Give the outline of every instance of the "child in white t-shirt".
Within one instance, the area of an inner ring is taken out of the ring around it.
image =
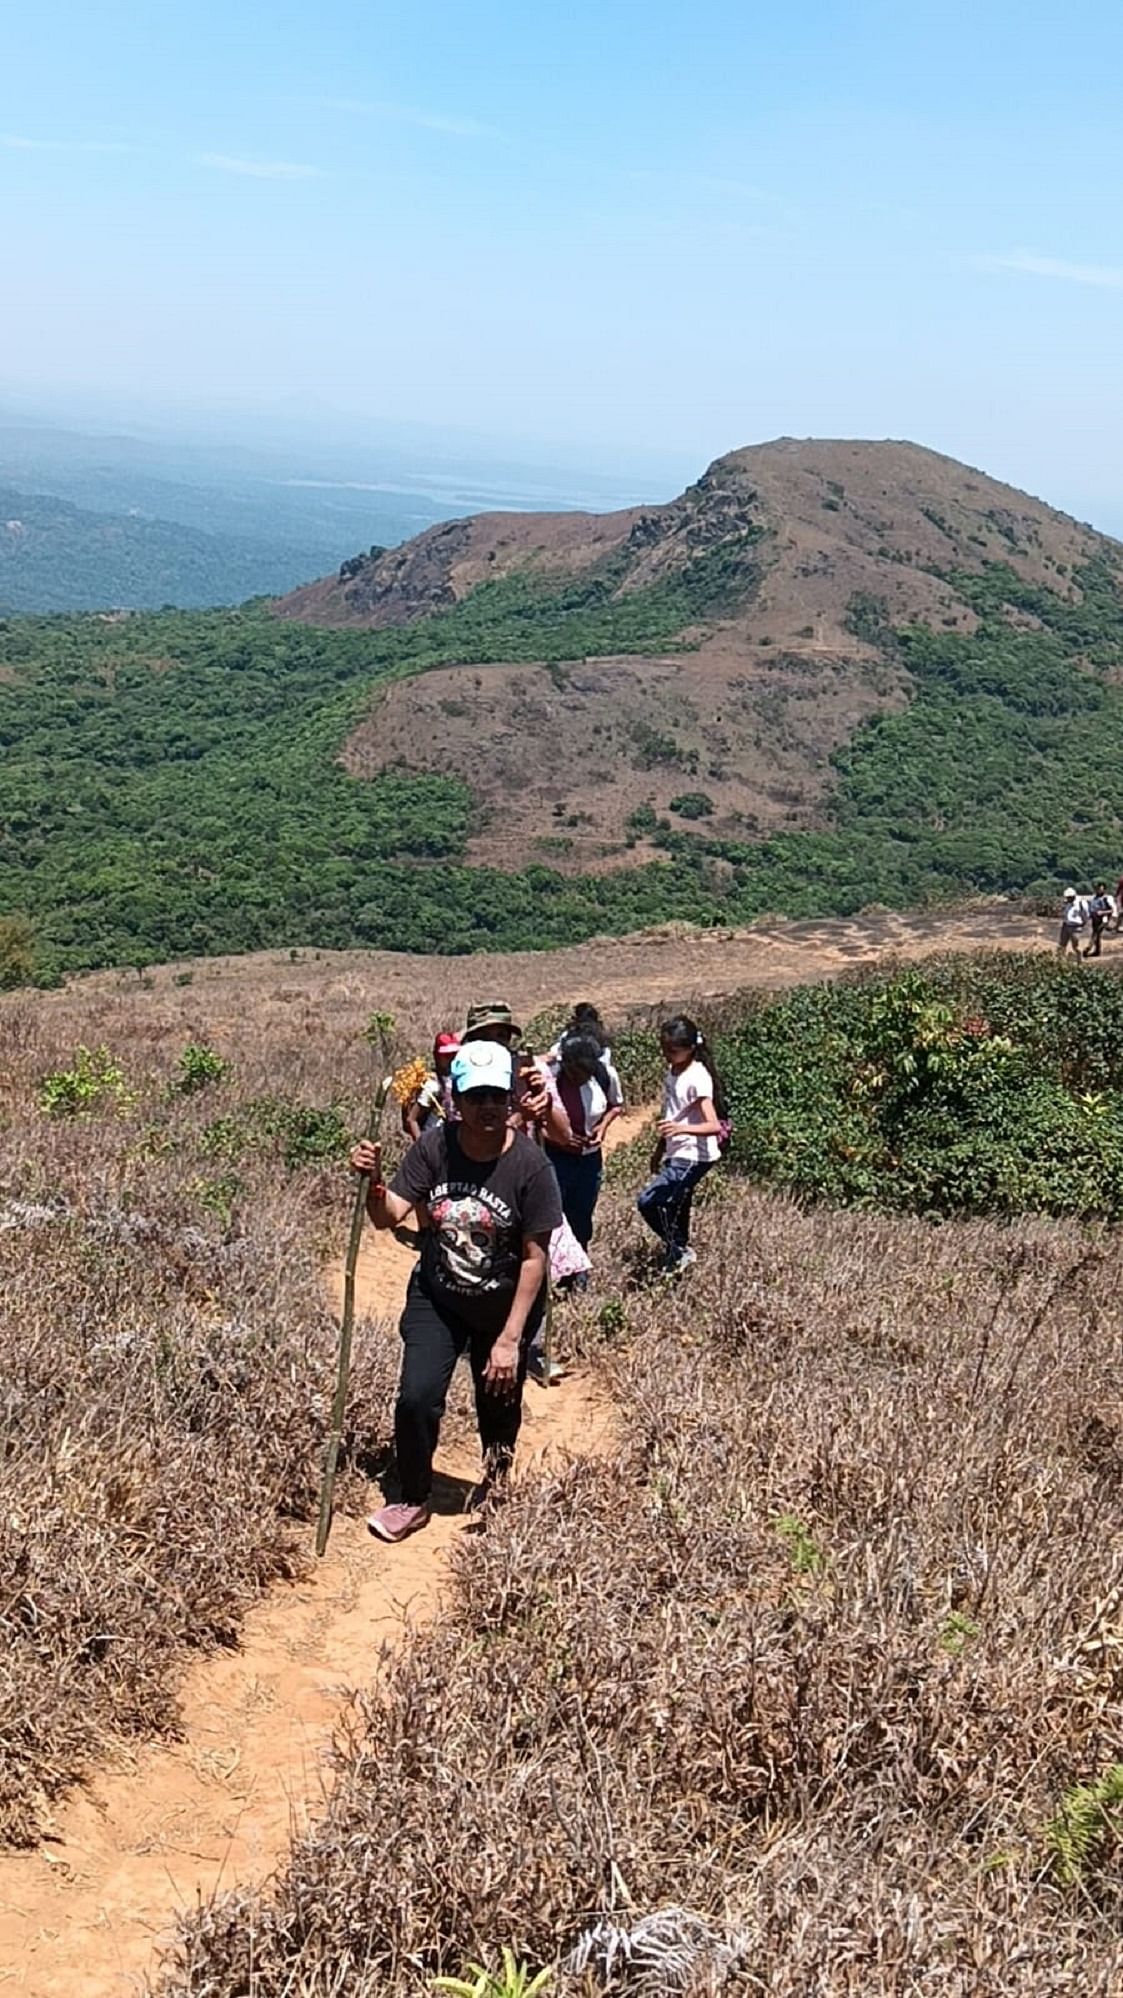
[[[673,1275],[697,1260],[688,1242],[694,1189],[720,1156],[720,1139],[725,1129],[720,1084],[708,1049],[697,1023],[682,1015],[663,1023],[659,1036],[667,1070],[658,1145],[652,1159],[652,1177],[638,1197],[639,1214],[664,1243],[664,1273]]]

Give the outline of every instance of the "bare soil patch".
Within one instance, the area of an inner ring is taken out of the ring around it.
[[[847,650],[763,650],[745,632],[725,625],[696,652],[539,665],[454,666],[390,684],[348,739],[341,758],[350,775],[371,779],[391,766],[460,777],[478,800],[480,821],[467,853],[471,860],[515,870],[534,858],[560,870],[586,873],[648,861],[658,851],[643,839],[627,844],[629,816],[645,805],[664,817],[676,797],[699,792],[712,802],[705,829],[735,838],[816,823],[816,806],[833,779],[830,757],[865,717],[904,704],[903,686],[852,639]]]

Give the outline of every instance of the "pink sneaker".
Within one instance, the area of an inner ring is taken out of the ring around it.
[[[431,1516],[430,1507],[426,1504],[419,1505],[399,1502],[386,1505],[369,1517],[367,1522],[369,1530],[376,1536],[389,1543],[399,1542],[428,1524]]]

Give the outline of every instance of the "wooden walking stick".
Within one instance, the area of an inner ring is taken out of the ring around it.
[[[361,1174],[354,1200],[350,1233],[346,1256],[336,1384],[325,1456],[315,1547],[317,1559],[324,1555],[330,1531],[335,1475],[347,1404],[354,1315],[356,1269],[371,1178],[370,1174]],[[366,1134],[368,1141],[377,1141],[391,1082],[388,1076],[378,1084]]]

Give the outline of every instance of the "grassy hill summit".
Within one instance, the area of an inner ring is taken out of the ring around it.
[[[1056,892],[1062,877],[1111,873],[1123,857],[1123,547],[1036,500],[913,444],[782,440],[725,456],[672,503],[609,514],[480,514],[344,563],[337,575],[282,599],[234,610],[0,620],[0,916],[34,928],[40,971],[285,946],[378,946],[447,952],[548,947],[665,922],[736,925],[769,910],[791,916],[847,915],[873,902],[915,908],[977,893]]]
[[[617,599],[684,575],[698,586],[703,611],[737,608],[736,621],[778,644],[802,641],[809,613],[822,624],[813,637],[852,650],[845,608],[855,591],[880,591],[894,620],[967,611],[940,572],[1005,560],[1028,581],[1046,583],[1082,560],[1103,537],[1036,499],[939,453],[912,443],[783,438],[718,458],[694,484],[669,504],[608,513],[484,513],[438,525],[402,545],[344,563],[339,574],[297,590],[277,604],[279,614],[320,624],[372,628],[400,625],[460,602],[481,584],[531,574],[542,580],[581,577],[601,582]]]
[[[280,601],[278,615],[342,629],[396,629],[486,595],[532,616],[552,601],[558,636],[571,629],[572,658],[495,665],[466,687],[458,664],[381,693],[346,747],[346,768],[364,778],[401,765],[460,776],[487,807],[469,854],[510,867],[545,838],[550,859],[566,873],[649,859],[658,817],[707,819],[711,832],[734,838],[823,823],[834,755],[866,720],[904,708],[911,688],[902,660],[886,658],[886,629],[914,623],[969,636],[980,625],[971,578],[1004,566],[1027,591],[1044,588],[1068,602],[1080,597],[1076,573],[1090,561],[1117,557],[1090,528],[966,466],[913,444],[782,439],[725,455],[670,504],[607,514],[484,514],[436,527],[402,546],[343,564],[341,572]],[[580,619],[592,610],[616,612],[621,626],[616,654],[587,647]],[[543,827],[543,807],[564,824]],[[628,651],[632,625],[644,644]],[[536,746],[550,744],[544,768]]]

